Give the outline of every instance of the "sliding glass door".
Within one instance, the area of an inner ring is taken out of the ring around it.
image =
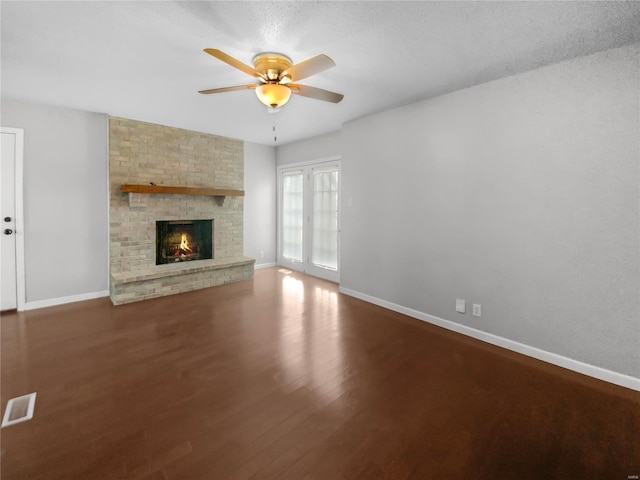
[[[340,169],[338,160],[333,162],[312,164],[293,168],[281,168],[279,176],[280,207],[279,212],[279,263],[284,266],[333,281],[339,282],[339,191]]]

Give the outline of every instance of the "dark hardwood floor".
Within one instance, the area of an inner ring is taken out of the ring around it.
[[[1,430],[1,480],[99,480],[336,479],[621,479],[640,474],[640,393],[602,382],[477,341],[340,294],[334,284],[299,274],[285,274],[275,268],[258,270],[253,280],[117,307],[102,299],[2,316],[2,409],[9,398],[37,391],[34,419]]]

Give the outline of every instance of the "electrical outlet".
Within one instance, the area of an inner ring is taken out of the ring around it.
[[[259,252],[260,258],[264,258],[264,251],[261,251]]]
[[[462,299],[456,299],[456,311],[464,314],[466,311],[466,301]]]
[[[480,317],[481,317],[481,304],[473,304],[473,316]]]

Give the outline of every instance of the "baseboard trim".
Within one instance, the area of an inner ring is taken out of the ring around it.
[[[37,301],[26,302],[23,309],[24,311],[37,309],[60,305],[70,303],[93,299],[105,297],[109,296],[109,290],[101,291],[82,294]]]
[[[512,340],[479,330],[431,315],[341,286],[339,292],[411,317],[448,329],[512,351],[519,353],[601,380],[638,391],[640,391],[640,379],[582,362]]]
[[[273,267],[277,265],[275,262],[270,262],[272,263],[254,264],[254,269],[256,270],[266,268]]]

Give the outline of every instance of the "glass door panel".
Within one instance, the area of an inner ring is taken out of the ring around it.
[[[330,171],[313,172],[313,214],[312,247],[311,261],[314,266],[328,269],[337,270],[338,266],[338,169]]]
[[[283,176],[282,213],[281,217],[282,219],[282,256],[292,261],[303,262],[303,237],[304,211],[303,207],[304,189],[304,174],[300,172],[298,173],[288,173]]]

